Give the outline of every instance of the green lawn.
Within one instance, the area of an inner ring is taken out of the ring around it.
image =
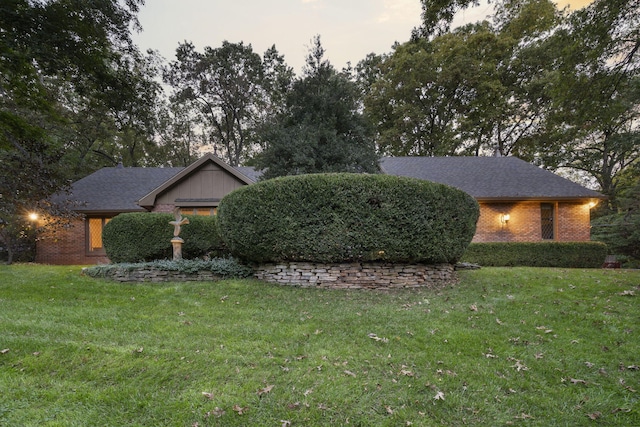
[[[463,272],[461,284],[441,291],[334,291],[292,288],[245,280],[214,283],[118,284],[81,276],[79,267],[0,266],[0,426],[305,426],[328,425],[381,426],[505,426],[640,426],[640,271],[494,268]]]

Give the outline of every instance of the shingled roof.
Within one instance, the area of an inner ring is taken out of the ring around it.
[[[459,188],[479,200],[567,200],[604,199],[603,195],[515,157],[383,157],[381,161],[381,170],[386,174],[416,178],[437,182]]]
[[[380,162],[383,173],[398,176],[403,176],[433,181],[459,188],[479,200],[569,200],[604,199],[604,195],[514,157],[383,157]],[[63,196],[77,202],[77,211],[85,213],[111,213],[145,211],[138,203],[141,199],[175,179],[186,168],[160,168],[124,167],[120,166],[104,168],[74,183],[72,187],[71,196]],[[261,173],[250,167],[236,167],[235,169],[253,182],[259,179]]]
[[[70,195],[59,196],[75,201],[79,212],[107,213],[116,212],[125,212],[146,211],[137,204],[138,200],[184,169],[180,167],[173,168],[120,167],[105,167],[88,176],[73,183]]]

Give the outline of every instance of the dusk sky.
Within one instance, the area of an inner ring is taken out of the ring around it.
[[[299,74],[314,36],[320,34],[326,57],[339,70],[350,62],[354,66],[369,53],[381,54],[391,52],[394,42],[404,42],[409,40],[412,29],[420,24],[420,0],[179,0],[147,0],[139,15],[144,31],[134,35],[134,40],[142,50],[151,49],[157,50],[166,60],[173,60],[178,43],[191,40],[199,52],[206,46],[220,47],[224,40],[251,44],[255,52],[261,55],[274,44],[287,63]],[[491,13],[491,6],[485,5],[461,12],[456,23],[467,23],[487,18]],[[589,0],[559,0],[559,5],[577,7],[587,4]]]

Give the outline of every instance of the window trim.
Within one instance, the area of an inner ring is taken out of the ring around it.
[[[541,239],[544,241],[553,241],[557,240],[557,203],[551,202],[544,202],[540,204],[540,213],[541,229],[540,227],[541,235]],[[544,229],[542,211],[543,213],[543,207],[548,207],[551,215],[551,224],[550,229],[552,236],[549,238],[544,236]]]

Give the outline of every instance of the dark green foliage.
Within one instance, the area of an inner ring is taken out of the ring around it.
[[[316,262],[370,261],[444,263],[457,261],[473,237],[479,212],[478,204],[470,195],[451,187],[426,181],[392,176],[341,173],[303,175],[276,178],[241,188],[229,194],[221,201],[218,213],[220,232],[233,255],[252,262],[270,262],[302,260]]]
[[[157,213],[125,213],[115,217],[106,225],[103,231],[103,242],[107,255],[111,261],[115,263],[148,261],[172,258],[172,252],[173,227],[168,222],[174,219],[173,215]],[[189,216],[190,224],[183,226],[179,237],[184,238],[183,257],[188,258],[193,258],[212,254],[216,256],[223,254],[223,246],[217,230],[215,217]]]
[[[640,214],[636,213],[618,213],[599,218],[592,222],[592,239],[606,243],[609,247],[612,254],[630,257],[636,260],[640,260]]]
[[[583,268],[601,268],[607,254],[607,248],[605,244],[597,242],[493,242],[489,243],[471,243],[461,259],[465,262],[477,263],[483,266],[492,266],[509,267],[513,266],[536,267]]]
[[[303,77],[294,81],[291,90],[286,93],[284,109],[260,130],[260,137],[264,142],[264,149],[255,159],[257,168],[264,171],[261,179],[267,179],[279,176],[309,174],[314,173],[357,172],[378,173],[378,157],[372,134],[372,130],[360,111],[358,86],[347,73],[338,73],[330,63],[323,59],[324,53],[319,37],[316,37],[314,46],[309,53]]]
[[[620,256],[622,262],[628,261],[627,265],[634,266],[640,261],[640,171],[637,167],[627,171],[626,179],[619,182],[618,197],[614,201],[619,207],[617,211],[596,219],[592,221],[592,239],[606,243],[611,253]]]
[[[220,236],[217,225],[217,217],[205,216],[188,215],[190,223],[182,228],[180,235],[185,241],[183,248],[183,258],[190,259],[206,256],[223,256],[227,254],[225,246]]]
[[[130,271],[138,269],[152,269],[164,271],[175,271],[186,274],[194,274],[200,271],[210,271],[216,275],[223,279],[240,278],[247,278],[252,276],[253,270],[232,258],[215,258],[208,260],[191,260],[185,259],[176,261],[168,260],[159,260],[150,262],[138,263],[123,263],[115,265],[100,265],[89,267],[82,270],[84,274],[91,277],[111,277],[115,270],[121,270]]]

